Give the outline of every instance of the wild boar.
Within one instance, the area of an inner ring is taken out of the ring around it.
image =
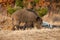
[[[20,9],[22,10],[17,10],[16,12],[11,15],[13,16],[11,16],[13,21],[13,25],[15,25],[14,30],[16,26],[17,29],[22,29],[29,28],[33,28],[36,23],[37,26],[35,27],[40,29],[42,23],[42,19],[38,16],[36,12],[31,10],[25,9]],[[26,24],[24,26],[20,26],[20,22],[21,24],[22,22]]]

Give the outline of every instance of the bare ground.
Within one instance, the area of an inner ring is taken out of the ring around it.
[[[48,29],[43,29],[45,28],[39,30],[37,29],[26,30],[22,31],[24,30],[20,30],[18,31],[19,30],[13,31],[1,30],[0,33],[0,40],[60,40],[60,28]]]

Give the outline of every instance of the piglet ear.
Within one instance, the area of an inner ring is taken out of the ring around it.
[[[40,19],[40,17],[38,17],[37,16],[36,21],[39,21]]]

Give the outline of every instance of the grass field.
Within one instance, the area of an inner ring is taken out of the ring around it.
[[[22,30],[11,31],[5,30],[1,30],[0,33],[0,40],[60,40],[60,28],[48,29],[46,28],[45,30],[44,28],[39,30],[37,29],[25,30],[24,31]]]

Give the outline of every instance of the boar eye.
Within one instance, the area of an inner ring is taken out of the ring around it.
[[[36,21],[39,21],[40,19],[40,17],[38,17],[37,16]]]

